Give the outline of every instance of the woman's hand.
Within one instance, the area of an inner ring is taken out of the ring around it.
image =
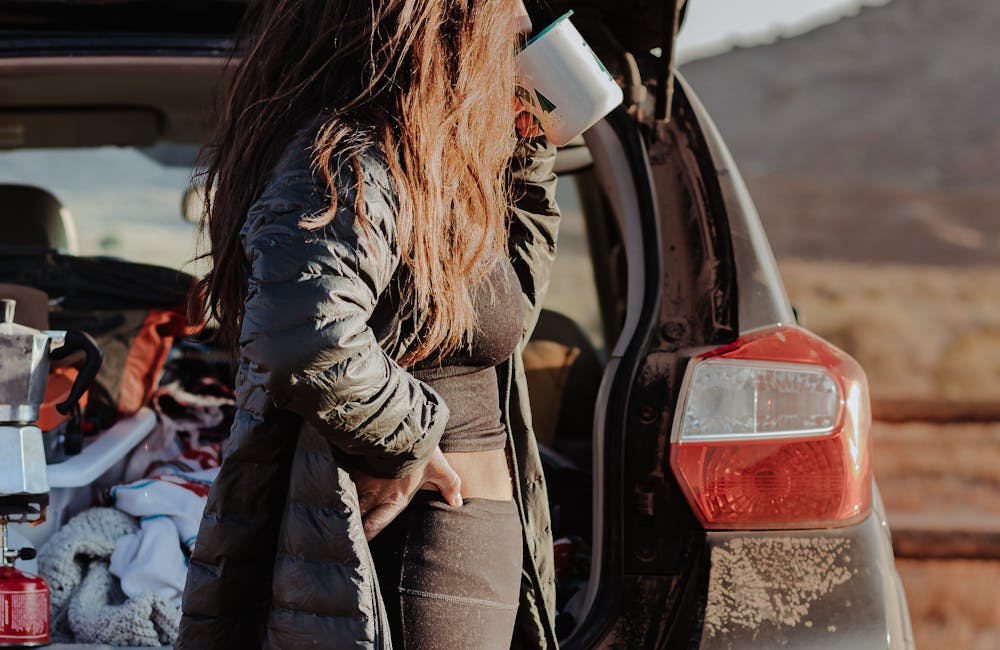
[[[351,473],[356,485],[364,532],[367,540],[371,540],[375,536],[403,511],[409,503],[416,491],[421,488],[438,489],[450,506],[457,507],[462,505],[460,478],[448,463],[439,447],[435,447],[426,463],[413,472],[401,478],[391,479],[374,477],[357,470]]]
[[[541,136],[543,132],[536,118],[529,112],[520,98],[515,97],[514,103],[515,115],[515,125],[518,136],[522,138],[532,138]]]

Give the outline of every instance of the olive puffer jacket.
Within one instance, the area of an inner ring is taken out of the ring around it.
[[[335,177],[339,202],[335,220],[321,230],[306,231],[297,224],[303,216],[321,212],[330,204],[324,185],[312,174],[309,150],[315,131],[303,128],[287,146],[258,200],[252,205],[241,233],[251,271],[236,380],[238,410],[230,435],[223,465],[209,497],[188,572],[177,650],[249,648],[389,648],[391,644],[370,553],[363,534],[355,487],[345,467],[353,461],[378,476],[401,476],[415,468],[438,443],[446,424],[449,410],[438,395],[397,363],[415,341],[413,318],[405,313],[404,278],[395,234],[394,195],[384,160],[371,146],[360,153],[367,227],[355,218],[356,180],[346,160]],[[497,368],[502,409],[514,458],[516,496],[523,524],[525,558],[514,648],[554,648],[554,590],[551,534],[545,483],[531,426],[522,356],[517,352]],[[509,171],[514,195],[509,222],[509,254],[521,282],[526,309],[522,347],[537,318],[554,255],[559,215],[555,202],[554,148],[540,138],[520,141]]]

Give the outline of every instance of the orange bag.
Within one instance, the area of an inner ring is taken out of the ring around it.
[[[103,429],[119,418],[132,415],[148,402],[157,388],[163,368],[175,338],[195,334],[195,329],[188,326],[184,313],[179,309],[127,309],[123,310],[97,310],[70,312],[53,312],[53,320],[66,329],[80,329],[92,334],[105,355],[101,369],[89,390],[88,416],[96,416],[98,426]]]
[[[123,364],[117,398],[117,411],[122,417],[133,414],[149,401],[157,387],[163,367],[168,357],[171,346],[176,336],[183,336],[189,333],[185,316],[177,311],[152,309],[148,314],[132,342]]]

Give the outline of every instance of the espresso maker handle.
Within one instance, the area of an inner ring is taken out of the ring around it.
[[[101,367],[103,359],[103,353],[94,339],[88,334],[82,331],[66,331],[63,345],[51,351],[50,358],[56,360],[64,358],[74,352],[81,350],[85,352],[86,358],[83,364],[80,368],[66,400],[56,405],[56,409],[59,413],[64,415],[68,414],[92,383]]]

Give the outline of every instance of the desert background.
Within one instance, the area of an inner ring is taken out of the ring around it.
[[[857,6],[855,14],[798,35],[683,63],[680,69],[710,111],[749,185],[801,323],[848,351],[861,362],[870,379],[874,414],[874,461],[876,478],[886,504],[919,649],[1000,649],[1000,422],[1000,87],[1000,4],[989,0],[892,0],[882,6]]]

